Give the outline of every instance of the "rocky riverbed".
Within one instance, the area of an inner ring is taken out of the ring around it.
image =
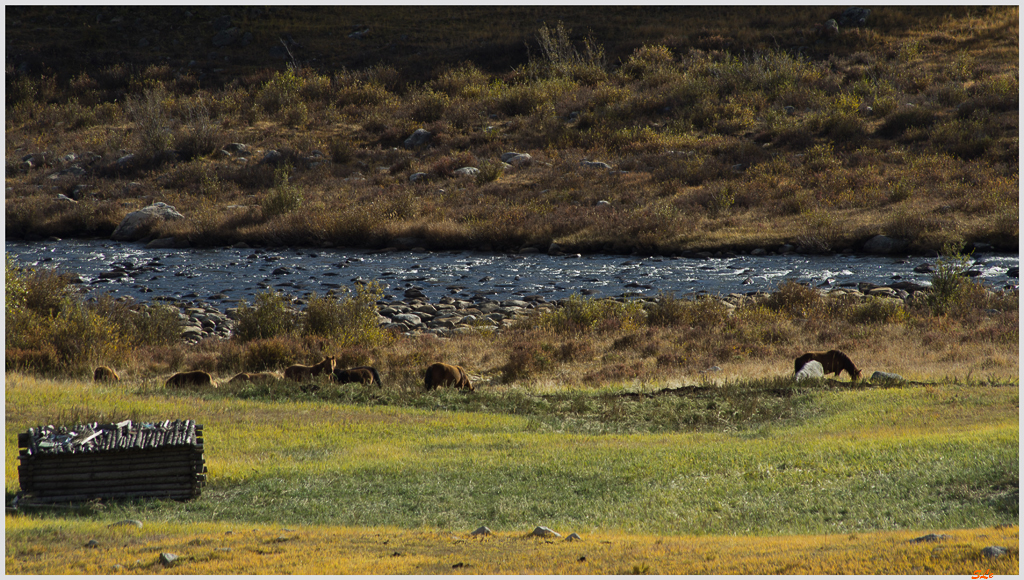
[[[378,323],[384,328],[408,336],[431,334],[443,338],[462,333],[479,332],[499,332],[521,318],[552,311],[560,307],[564,300],[548,301],[543,296],[530,296],[522,300],[498,300],[482,297],[464,300],[446,296],[435,302],[430,302],[420,290],[410,289],[400,298],[377,302]],[[224,313],[215,306],[200,300],[174,300],[167,303],[180,311],[182,341],[195,343],[205,339],[229,339],[235,330],[237,308],[230,308]],[[901,303],[908,301],[918,292],[927,292],[929,288],[910,282],[897,282],[886,286],[862,283],[853,288],[819,288],[818,292],[823,296],[841,294],[862,301],[872,298]],[[771,293],[757,291],[748,293],[732,293],[716,298],[730,313],[739,307],[767,299]],[[634,297],[630,298],[620,297],[613,300],[637,300],[646,308],[655,305],[657,298]],[[291,306],[301,318],[306,301],[301,298],[290,297]]]

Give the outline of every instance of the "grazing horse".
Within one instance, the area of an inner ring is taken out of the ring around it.
[[[252,373],[242,372],[237,375],[228,381],[229,384],[239,382],[259,382],[275,380],[279,380],[281,378],[276,374],[267,372],[263,373]]]
[[[188,372],[180,372],[171,376],[165,383],[167,387],[207,387],[212,388],[216,386],[213,381],[212,376],[206,372],[197,370]]]
[[[335,357],[325,357],[321,362],[311,366],[295,364],[289,367],[284,371],[284,378],[296,381],[301,381],[310,380],[314,377],[325,374],[332,375],[336,365],[336,361]]]
[[[95,369],[94,374],[94,382],[116,382],[120,380],[118,375],[112,368],[105,366],[100,366]]]
[[[334,381],[340,383],[360,383],[366,385],[371,385],[375,383],[379,386],[382,386],[381,380],[377,370],[374,367],[366,366],[347,369],[336,369],[334,372]]]
[[[450,385],[463,390],[473,391],[474,389],[465,370],[459,366],[440,363],[434,363],[427,368],[425,375],[425,389],[432,390],[440,386]]]
[[[840,351],[836,350],[831,350],[826,352],[811,352],[803,354],[795,360],[795,373],[799,373],[802,367],[808,362],[812,360],[818,361],[822,366],[825,374],[834,374],[838,377],[841,372],[845,370],[850,376],[852,380],[859,380],[861,377],[861,372],[854,364],[849,357]]]

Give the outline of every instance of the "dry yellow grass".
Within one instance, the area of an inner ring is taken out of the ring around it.
[[[757,537],[731,536],[653,536],[617,534],[613,532],[583,533],[580,541],[566,541],[571,530],[557,530],[563,537],[547,539],[529,536],[531,530],[499,531],[489,537],[473,537],[469,530],[320,527],[211,523],[193,524],[144,522],[143,528],[106,522],[6,516],[6,573],[11,574],[306,574],[614,574],[625,573],[674,574],[922,574],[973,575],[977,569],[999,576],[1019,573],[1019,528],[1015,526],[961,530],[902,531],[841,535]],[[1008,553],[997,559],[986,559],[981,551],[988,546],[1002,546]],[[178,558],[170,567],[160,563],[160,553],[174,553]],[[937,541],[911,542],[927,534],[946,535]]]

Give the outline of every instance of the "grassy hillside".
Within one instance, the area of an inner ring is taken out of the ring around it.
[[[1018,8],[874,7],[863,24],[847,23],[838,9],[806,7],[648,7],[242,8],[20,7],[7,10],[6,121],[6,230],[9,237],[108,236],[128,212],[159,200],[175,206],[186,219],[155,225],[143,238],[174,237],[177,244],[419,246],[517,251],[526,246],[576,251],[671,253],[714,248],[745,250],[791,243],[806,252],[856,251],[876,233],[907,240],[911,252],[982,243],[1013,251],[1018,245]],[[425,145],[406,148],[405,140],[421,127],[433,135]],[[507,151],[530,154],[506,166],[500,159]]]

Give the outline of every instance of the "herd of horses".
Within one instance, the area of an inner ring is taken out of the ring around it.
[[[333,382],[383,386],[378,372],[373,366],[363,366],[339,370],[335,357],[326,357],[315,365],[293,365],[285,369],[282,375],[268,372],[254,373],[242,372],[230,379],[227,383],[273,381],[285,379],[298,382],[306,382],[324,377]],[[807,352],[794,360],[794,373],[798,373],[810,361],[820,362],[825,375],[832,374],[837,377],[845,370],[852,380],[861,379],[861,372],[846,354],[837,350],[821,352]],[[475,390],[468,375],[462,367],[443,363],[434,363],[427,368],[424,375],[424,385],[427,391],[446,386],[467,391]],[[167,387],[191,388],[216,387],[213,377],[205,371],[195,370],[173,374],[165,383]],[[119,375],[110,367],[102,366],[95,369],[94,380],[98,382],[119,381]]]
[[[228,383],[273,381],[286,379],[297,382],[307,382],[323,377],[332,382],[383,386],[378,370],[371,366],[364,366],[345,369],[337,368],[336,357],[326,357],[316,365],[291,365],[281,374],[269,372],[252,373],[242,372],[230,379]],[[434,363],[427,368],[424,377],[424,385],[427,390],[448,386],[467,391],[475,390],[467,372],[460,366],[442,363]],[[164,383],[167,387],[190,388],[216,387],[216,383],[209,373],[199,370],[175,373]],[[121,380],[118,375],[111,367],[101,366],[94,370],[94,382],[111,382]]]

